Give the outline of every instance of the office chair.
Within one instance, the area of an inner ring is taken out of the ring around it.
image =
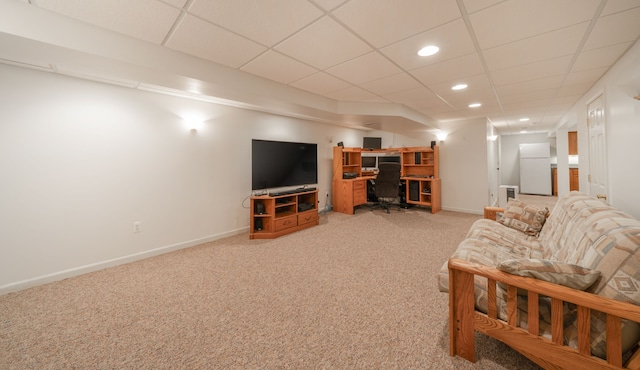
[[[392,202],[398,199],[400,182],[401,167],[400,163],[389,163],[385,162],[378,165],[379,172],[375,180],[375,194],[378,199],[378,203],[371,208],[372,210],[376,208],[381,207],[385,209],[388,214]]]

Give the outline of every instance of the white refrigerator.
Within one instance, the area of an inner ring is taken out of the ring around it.
[[[520,162],[520,193],[528,194],[551,195],[552,191],[551,169],[550,156],[550,147],[549,143],[534,143],[530,144],[520,144],[519,148]]]

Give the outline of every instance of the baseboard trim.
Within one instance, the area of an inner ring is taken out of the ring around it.
[[[243,233],[248,231],[248,227],[241,228],[210,236],[161,247],[125,256],[115,258],[69,269],[20,281],[0,286],[0,295],[23,290],[28,288],[53,282],[76,276],[140,260],[194,246],[231,236]]]

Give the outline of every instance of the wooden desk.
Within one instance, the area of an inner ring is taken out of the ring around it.
[[[367,181],[376,179],[374,176],[367,176],[365,177],[359,177],[352,179],[344,179],[334,180],[333,182],[332,203],[334,211],[353,215],[355,207],[365,204],[367,201]]]

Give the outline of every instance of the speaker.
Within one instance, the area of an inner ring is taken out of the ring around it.
[[[409,200],[414,201],[418,201],[420,200],[419,187],[419,182],[417,181],[411,181],[409,184]]]
[[[256,218],[254,221],[254,227],[255,231],[261,231],[263,228],[263,220],[260,218]]]
[[[265,214],[265,207],[263,203],[256,203],[255,206],[255,213],[258,214]]]
[[[431,141],[431,149],[435,149],[434,148],[436,144],[436,141]]]
[[[338,141],[337,146],[344,147],[344,145],[342,141],[340,142],[339,143]]]
[[[415,164],[421,164],[421,154],[420,152],[416,152],[415,155]]]

